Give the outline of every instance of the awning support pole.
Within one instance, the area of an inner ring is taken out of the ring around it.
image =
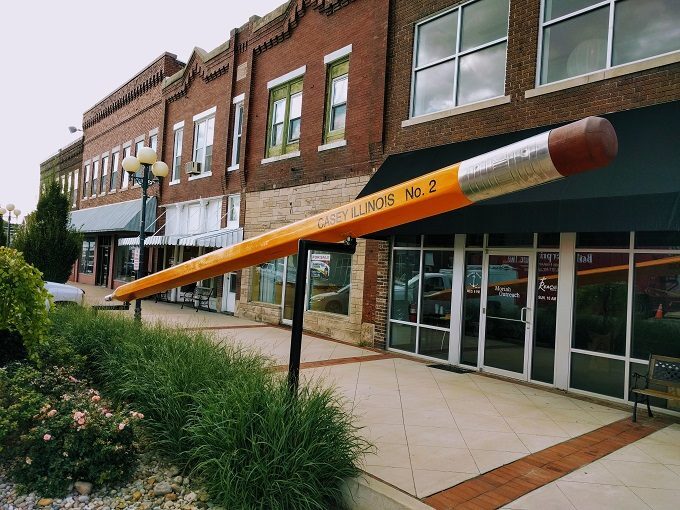
[[[324,251],[338,253],[354,254],[356,249],[356,239],[349,238],[342,244],[300,239],[298,243],[298,256],[294,298],[288,378],[288,384],[292,396],[296,396],[298,391],[304,312],[305,295],[307,284],[307,269],[310,251]]]

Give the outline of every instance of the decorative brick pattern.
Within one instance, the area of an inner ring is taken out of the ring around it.
[[[668,421],[660,418],[650,419],[642,419],[636,423],[627,418],[551,447],[486,473],[424,499],[425,503],[438,510],[460,509],[481,510],[497,509],[536,489],[541,487],[583,466],[591,463],[668,425]]]
[[[318,368],[344,364],[368,362],[394,358],[396,356],[389,354],[377,354],[375,355],[371,355],[355,357],[340,358],[308,362],[300,363],[300,369]],[[279,365],[273,368],[278,371],[288,371],[288,365]]]

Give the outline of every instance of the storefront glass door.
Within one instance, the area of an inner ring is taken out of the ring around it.
[[[483,357],[482,364],[487,371],[526,380],[529,355],[527,346],[531,345],[531,326],[533,297],[535,281],[535,255],[530,253],[511,253],[489,252],[484,269],[483,322],[484,327],[481,333],[483,344]]]
[[[298,254],[287,256],[284,274],[285,284],[283,290],[283,295],[282,299],[283,303],[283,310],[282,323],[289,325],[293,324],[292,323],[294,302]]]

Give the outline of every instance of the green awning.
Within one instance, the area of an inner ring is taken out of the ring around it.
[[[84,233],[113,232],[139,232],[141,220],[141,199],[107,205],[78,210],[71,213],[71,225]],[[156,197],[151,197],[147,200],[146,209],[146,232],[153,232],[153,224],[156,219]]]
[[[466,208],[397,227],[369,236],[379,238],[394,234],[411,234],[547,232],[650,231],[680,230],[680,107],[680,100],[638,109],[602,115],[611,121],[618,135],[619,152],[615,161],[606,168],[586,173],[470,206]],[[358,196],[364,196],[426,173],[506,145],[558,126],[545,127],[430,148],[389,156]]]

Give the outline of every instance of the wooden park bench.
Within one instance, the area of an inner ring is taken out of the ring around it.
[[[181,309],[183,309],[184,304],[190,304],[198,312],[199,308],[204,304],[206,309],[210,312],[210,305],[209,301],[213,293],[213,289],[209,287],[196,286],[193,291],[189,291],[184,293]]]
[[[675,400],[680,401],[680,369],[680,358],[676,358],[656,355],[650,355],[649,367],[646,376],[635,372],[633,376],[634,381],[631,390],[634,402],[632,421],[636,422],[636,414],[638,402],[646,402],[649,418],[653,416],[650,406],[649,398],[652,397],[670,400]],[[666,391],[649,388],[650,384],[658,386],[666,386]],[[645,380],[644,387],[638,388],[638,382],[641,378]]]

